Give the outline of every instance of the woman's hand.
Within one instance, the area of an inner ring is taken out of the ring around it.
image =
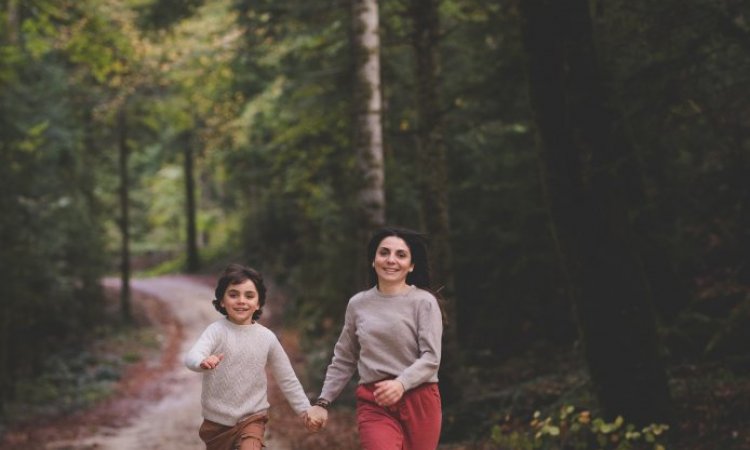
[[[209,370],[216,368],[223,359],[224,357],[224,353],[217,355],[211,355],[206,358],[200,363],[200,367],[204,369]]]
[[[318,406],[312,406],[306,411],[305,423],[307,430],[311,432],[316,432],[325,427],[328,419],[328,412],[325,408]]]
[[[401,382],[394,380],[386,380],[375,383],[375,389],[373,393],[377,404],[384,407],[393,405],[401,399],[405,391],[405,389]]]

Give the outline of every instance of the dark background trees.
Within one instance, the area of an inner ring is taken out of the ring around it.
[[[571,400],[609,415],[626,414],[634,421],[687,419],[685,368],[700,366],[710,383],[722,378],[741,382],[747,374],[748,269],[744,259],[750,249],[747,204],[750,47],[747,4],[728,0],[570,2],[441,0],[378,2],[380,47],[385,221],[431,232],[440,284],[445,284],[462,364],[463,401],[446,411],[446,436],[463,437],[487,428],[497,414],[517,414]],[[117,154],[123,144],[128,149],[130,266],[139,271],[147,261],[167,261],[157,269],[214,271],[228,260],[243,260],[271,275],[290,298],[288,314],[304,325],[308,353],[324,361],[338,330],[346,300],[361,284],[355,264],[362,247],[361,205],[362,171],[354,149],[363,134],[356,134],[357,50],[350,2],[268,1],[190,1],[18,2],[0,1],[3,30],[0,64],[0,211],[0,309],[0,386],[4,402],[17,397],[16,380],[39,373],[48,354],[89,341],[87,332],[103,314],[99,278],[118,269],[120,247]],[[658,385],[647,413],[628,384],[636,374]],[[541,379],[569,365],[577,376],[544,399]],[[121,144],[117,117],[128,97],[126,141]],[[742,419],[722,416],[729,427]],[[592,401],[581,390],[599,395]]]

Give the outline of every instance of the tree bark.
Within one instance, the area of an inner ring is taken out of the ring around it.
[[[186,228],[186,271],[191,274],[199,270],[200,262],[197,243],[196,210],[194,167],[194,157],[192,133],[186,132],[183,136],[183,155],[185,186],[185,206]]]
[[[353,104],[355,115],[353,135],[353,141],[359,173],[361,177],[357,201],[359,219],[357,225],[359,232],[358,240],[364,244],[359,246],[362,250],[358,256],[355,283],[359,286],[365,285],[367,278],[367,267],[364,249],[366,240],[371,233],[385,224],[385,204],[382,117],[382,101],[380,67],[379,13],[377,0],[352,0],[352,45],[355,79],[353,89]]]
[[[354,140],[360,170],[363,177],[363,186],[360,191],[361,207],[367,226],[372,229],[382,226],[385,222],[384,168],[383,161],[382,112],[380,69],[380,53],[378,5],[376,0],[353,0],[354,59],[356,75],[354,101],[356,112]]]
[[[9,0],[7,6],[7,33],[6,37],[9,44],[14,45],[18,44],[19,40],[20,10],[20,0]]]
[[[453,277],[449,206],[447,184],[446,150],[441,130],[441,118],[438,46],[440,38],[440,28],[438,10],[439,0],[412,0],[411,13],[414,28],[412,38],[415,56],[417,110],[416,151],[419,171],[417,177],[420,187],[420,216],[423,226],[430,238],[430,261],[433,278],[438,283],[444,303],[446,322],[440,380],[444,399],[449,403],[460,398],[459,370],[460,366],[457,339],[455,297]]]
[[[626,188],[630,152],[624,140],[617,140],[615,113],[607,107],[608,98],[595,53],[588,4],[585,0],[522,0],[524,46],[527,52],[530,97],[541,140],[540,158],[544,183],[563,267],[566,274],[580,329],[590,373],[602,411],[609,420],[621,414],[627,421],[642,424],[668,421],[671,416],[670,401],[651,300],[651,294],[630,222]]]
[[[119,175],[120,179],[119,194],[119,198],[121,214],[120,222],[121,238],[121,293],[120,297],[121,315],[124,321],[131,321],[132,317],[131,308],[130,269],[130,258],[129,209],[129,178],[128,165],[129,153],[127,143],[127,116],[126,109],[127,101],[125,101],[118,112],[118,125]]]

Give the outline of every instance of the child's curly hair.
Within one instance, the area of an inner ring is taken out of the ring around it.
[[[247,280],[253,281],[258,292],[259,308],[253,315],[252,320],[255,321],[259,319],[262,314],[262,309],[265,304],[266,296],[266,287],[264,283],[262,275],[255,269],[238,264],[233,263],[226,268],[217,283],[215,291],[215,297],[212,302],[217,311],[226,316],[228,314],[225,308],[221,304],[221,300],[224,296],[229,286],[239,284]]]

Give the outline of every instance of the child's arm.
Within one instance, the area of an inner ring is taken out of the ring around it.
[[[223,358],[223,354],[215,355],[214,352],[218,339],[218,335],[215,325],[209,325],[189,351],[185,354],[184,362],[187,368],[193,371],[200,372],[206,370],[215,368]]]
[[[278,340],[274,339],[268,354],[268,365],[283,394],[296,414],[304,418],[310,406],[310,401],[304,391],[296,375],[289,359],[283,348]]]

